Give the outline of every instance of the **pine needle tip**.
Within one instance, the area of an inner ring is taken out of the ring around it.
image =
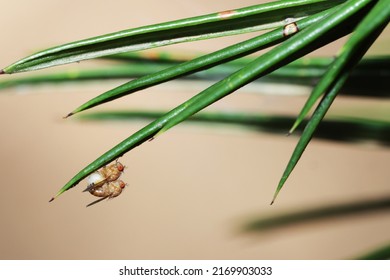
[[[4,69],[0,69],[0,75],[2,74],[6,74],[5,73]]]
[[[271,205],[273,205],[275,201],[278,196],[280,189],[277,189],[275,192],[275,193],[270,204]]]
[[[63,117],[65,119],[75,114],[72,112]]]
[[[300,122],[296,121],[291,128],[288,133],[288,136],[292,134],[296,129],[298,127],[299,123]]]

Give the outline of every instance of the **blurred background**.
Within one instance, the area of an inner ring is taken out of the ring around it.
[[[302,209],[388,196],[389,192],[390,149],[373,144],[353,144],[313,139],[274,205],[269,205],[280,177],[299,138],[223,127],[181,124],[153,141],[144,144],[119,159],[127,167],[122,178],[129,185],[117,199],[86,208],[95,198],[88,193],[81,193],[86,185],[85,180],[53,202],[47,202],[73,175],[104,152],[144,126],[148,122],[83,122],[62,117],[79,105],[104,91],[123,83],[123,80],[82,84],[50,85],[9,89],[0,92],[0,130],[1,185],[0,208],[0,259],[339,259],[352,258],[389,242],[390,218],[388,211],[346,217],[284,228],[279,230],[247,233],[241,230],[254,219]],[[257,4],[265,1],[212,1],[168,0],[161,2],[149,0],[133,2],[123,0],[70,2],[57,0],[11,1],[0,0],[1,36],[0,67],[4,67],[37,50],[89,37],[139,26]],[[306,97],[287,95],[296,88],[281,87],[276,90],[258,86],[247,86],[211,107],[217,110],[297,115]],[[121,99],[95,109],[167,109],[172,108],[205,88],[208,83],[188,82],[171,82]],[[389,101],[339,97],[329,112],[334,115],[367,116],[389,120]],[[160,50],[182,53],[192,53],[213,51],[255,34],[164,47]],[[388,54],[390,31],[388,27],[371,50],[369,54]],[[310,56],[333,56],[344,42],[344,38],[315,52]],[[95,65],[90,61],[41,71],[41,73]]]

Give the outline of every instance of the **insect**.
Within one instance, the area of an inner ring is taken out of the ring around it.
[[[87,207],[99,202],[105,199],[110,199],[116,197],[122,193],[122,191],[126,185],[123,181],[119,179],[124,170],[125,166],[120,163],[121,162],[116,161],[116,162],[102,168],[96,172],[90,175],[87,180],[88,181],[88,185],[84,192],[88,191],[93,195],[101,198],[87,205]]]
[[[88,181],[88,185],[84,192],[89,190],[103,185],[107,183],[115,181],[120,177],[124,170],[125,166],[120,163],[121,162],[116,161],[116,162],[111,164],[107,166],[102,167],[100,170],[90,175],[87,180]]]
[[[103,185],[93,187],[88,191],[93,195],[101,198],[87,205],[87,207],[88,207],[106,199],[111,199],[120,195],[125,187],[127,185],[121,180],[118,180],[111,182],[103,184]]]

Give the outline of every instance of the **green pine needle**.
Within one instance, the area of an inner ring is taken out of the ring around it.
[[[331,65],[331,69],[325,75],[322,81],[327,80],[323,83],[319,82],[319,85],[326,85],[323,90],[327,90],[322,100],[313,114],[310,120],[306,126],[281,178],[271,203],[272,205],[281,189],[302,155],[304,151],[311,139],[316,129],[328,110],[343,85],[347,79],[352,68],[358,63],[365,53],[377,38],[386,26],[390,18],[390,6],[387,0],[382,0],[377,3],[356,28],[355,31],[343,47],[339,55]],[[317,99],[312,94],[309,99]]]
[[[67,73],[43,77],[28,77],[23,82],[31,84],[49,80],[55,82],[71,79],[84,80],[114,77],[136,77],[136,79],[93,98],[72,111],[68,116],[143,89],[191,74],[198,77],[204,77],[211,73],[220,80],[167,113],[161,116],[111,149],[84,168],[60,189],[52,200],[73,187],[90,174],[148,140],[155,138],[200,111],[244,86],[262,77],[270,79],[285,79],[290,82],[306,82],[311,77],[319,80],[290,130],[291,134],[304,119],[318,100],[322,97],[310,120],[307,124],[276,189],[272,204],[299,160],[317,128],[337,95],[360,60],[388,23],[390,18],[390,6],[388,0],[287,0],[271,2],[264,4],[136,28],[117,32],[66,44],[41,51],[18,61],[0,71],[0,75],[34,70],[100,57],[122,61],[138,59],[137,68],[115,68],[117,72],[104,73],[104,70]],[[246,33],[265,29],[273,29],[266,33],[215,52],[188,60],[167,59],[145,64],[139,56],[122,54],[129,51],[141,50],[178,43]],[[353,33],[335,59],[324,61],[304,74],[297,71],[297,59],[349,33]],[[247,55],[271,46],[275,47],[256,58],[242,58]],[[4,81],[0,86],[4,87],[23,83],[22,79],[18,81]]]

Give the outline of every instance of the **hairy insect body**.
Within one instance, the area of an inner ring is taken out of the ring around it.
[[[116,163],[103,167],[100,171],[100,172],[107,182],[111,182],[116,180],[120,177],[124,170],[124,166],[119,162],[114,162]]]
[[[122,192],[126,185],[122,180],[118,180],[113,182],[112,182],[95,187],[92,188],[88,191],[93,195],[98,197],[102,197],[113,198],[119,196]]]
[[[86,206],[90,206],[101,201],[105,199],[110,199],[119,196],[122,192],[126,185],[122,180],[119,180],[119,178],[122,174],[124,170],[125,166],[120,163],[121,162],[116,161],[115,163],[105,166],[96,172],[90,175],[87,180],[88,182],[88,187],[83,191],[88,191],[93,195],[102,198]]]
[[[90,175],[87,180],[88,182],[88,186],[86,190],[84,191],[89,191],[89,189],[98,187],[110,182],[116,181],[120,177],[123,172],[125,167],[119,162],[116,162],[110,165],[106,166],[105,166],[98,171]]]

